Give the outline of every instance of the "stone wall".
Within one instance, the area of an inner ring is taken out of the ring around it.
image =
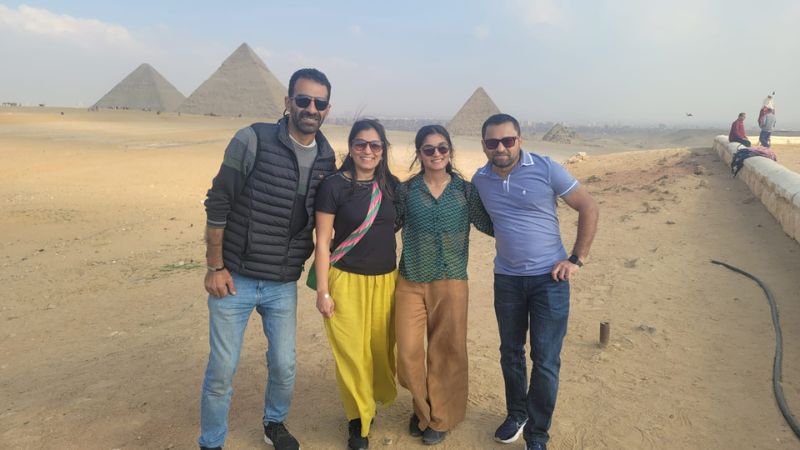
[[[755,196],[765,205],[768,210],[778,221],[786,233],[800,243],[800,174],[794,172],[767,158],[761,157],[752,157],[745,160],[744,166],[737,176],[747,184]],[[737,143],[729,143],[727,136],[721,135],[714,139],[714,149],[729,166],[733,155],[741,145]]]

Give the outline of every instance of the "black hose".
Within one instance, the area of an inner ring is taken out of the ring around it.
[[[760,286],[767,296],[771,311],[773,325],[775,330],[776,344],[773,368],[773,388],[777,403],[785,419],[797,437],[800,438],[800,425],[792,414],[785,399],[782,387],[782,356],[783,352],[782,341],[782,336],[777,305],[771,292],[763,282],[751,274],[740,269],[720,261],[711,260],[711,263],[723,266],[733,271],[741,274],[753,280]]]

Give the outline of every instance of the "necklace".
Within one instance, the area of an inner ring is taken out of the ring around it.
[[[438,183],[432,183],[434,182],[428,180],[425,176],[423,176],[423,180],[428,187],[431,188],[437,188],[446,186],[451,181],[452,177],[448,174],[446,179],[445,180]]]

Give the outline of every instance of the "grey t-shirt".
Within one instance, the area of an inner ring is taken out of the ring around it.
[[[769,132],[775,131],[774,130],[776,123],[775,113],[767,113],[763,119],[763,124],[761,127],[762,131]]]
[[[317,154],[317,144],[315,140],[309,145],[305,146],[298,142],[290,135],[295,153],[298,162],[299,178],[298,190],[297,194],[305,197],[307,190],[310,171]]]
[[[290,136],[298,164],[298,187],[293,210],[293,215],[290,229],[290,233],[293,235],[303,229],[308,221],[308,215],[305,207],[307,191],[311,169],[317,154],[317,144],[315,140],[308,146],[302,145]]]

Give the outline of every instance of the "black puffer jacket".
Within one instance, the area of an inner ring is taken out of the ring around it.
[[[283,118],[276,124],[257,123],[252,125],[259,140],[254,165],[241,192],[228,215],[224,233],[223,252],[224,263],[229,270],[254,278],[281,282],[296,281],[300,276],[303,265],[313,251],[312,231],[314,227],[314,200],[317,188],[324,178],[335,171],[335,153],[321,132],[316,135],[318,152],[310,173],[305,206],[309,220],[298,233],[290,236],[291,223],[299,178],[297,161],[288,132],[287,119]]]

